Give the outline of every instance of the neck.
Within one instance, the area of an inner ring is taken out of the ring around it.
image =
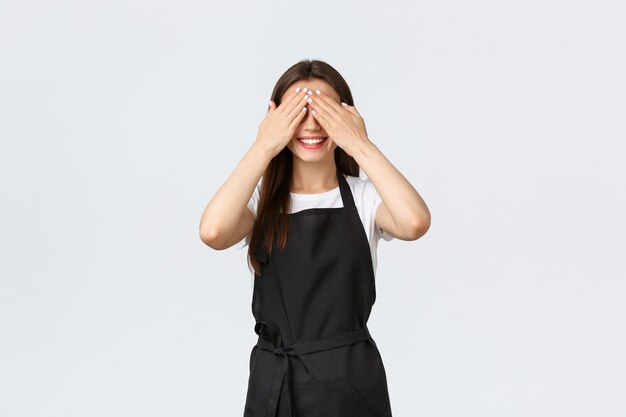
[[[308,162],[299,160],[294,158],[293,165],[291,191],[295,193],[300,193],[307,194],[325,192],[338,187],[337,170],[334,159],[326,161],[314,162]]]

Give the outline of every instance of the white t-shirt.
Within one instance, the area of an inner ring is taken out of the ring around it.
[[[376,273],[377,265],[377,250],[378,242],[381,237],[387,241],[393,240],[394,236],[382,231],[375,221],[375,217],[376,211],[382,199],[373,184],[369,178],[363,179],[359,177],[347,176],[346,179],[352,193],[359,216],[363,224],[369,242],[372,258],[374,273]],[[339,186],[324,193],[306,194],[301,194],[291,193],[292,204],[291,213],[311,208],[339,208],[343,207]],[[260,190],[262,181],[261,177],[247,205],[255,217],[257,205],[260,197]],[[250,234],[238,243],[238,248],[243,249],[249,244]]]

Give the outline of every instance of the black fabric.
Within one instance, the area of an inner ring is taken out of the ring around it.
[[[374,274],[370,247],[349,186],[343,174],[337,170],[337,175],[343,206],[339,208],[313,208],[283,215],[290,216],[287,244],[283,251],[275,242],[270,256],[263,248],[254,256],[262,263],[263,273],[255,276],[251,311],[256,321],[254,329],[259,338],[250,355],[250,372],[244,412],[244,417],[392,417],[385,370],[379,351],[367,327],[367,322],[376,296]]]

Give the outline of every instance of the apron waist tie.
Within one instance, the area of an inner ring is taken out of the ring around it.
[[[275,368],[265,415],[267,417],[275,417],[277,414],[277,407],[283,382],[286,382],[290,398],[292,417],[296,417],[291,379],[290,362],[290,357],[322,351],[353,344],[371,338],[369,331],[367,326],[345,333],[322,339],[312,340],[295,343],[290,346],[284,346],[281,333],[277,326],[273,323],[268,323],[261,321],[257,321],[254,330],[259,336],[257,346],[261,349],[269,351],[282,358]]]

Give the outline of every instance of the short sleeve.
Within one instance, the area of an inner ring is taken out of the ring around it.
[[[256,214],[257,210],[258,202],[260,198],[260,194],[261,180],[260,180],[255,188],[251,197],[248,202],[247,206],[253,214],[256,219]],[[238,249],[242,249],[249,245],[251,236],[247,235],[246,237],[241,240],[238,244]]]
[[[365,184],[365,192],[367,196],[366,201],[370,201],[371,207],[372,207],[371,214],[372,218],[371,220],[374,225],[374,229],[375,237],[379,239],[382,237],[386,242],[394,239],[394,236],[385,231],[383,232],[376,222],[376,213],[378,208],[382,201],[382,198],[379,194],[374,185],[368,177]]]

